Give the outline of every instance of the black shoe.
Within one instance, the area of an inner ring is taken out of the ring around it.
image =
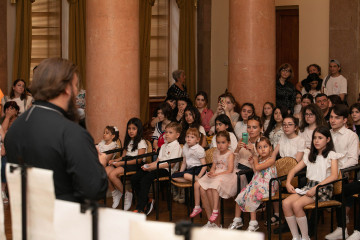
[[[273,230],[274,234],[279,234],[280,230],[280,228],[281,226],[281,232],[283,233],[290,232],[290,230],[287,224],[288,223],[282,223],[282,225],[279,227],[275,229],[274,228],[274,232]]]

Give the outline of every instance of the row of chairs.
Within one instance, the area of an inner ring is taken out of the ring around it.
[[[315,210],[315,221],[317,224],[318,219],[318,210],[326,208],[332,208],[331,217],[331,222],[330,231],[333,231],[333,208],[341,208],[342,212],[343,226],[345,226],[345,212],[344,197],[342,191],[343,186],[349,172],[353,173],[360,169],[360,164],[340,171],[338,179],[325,185],[317,186],[316,191],[316,200],[315,202],[304,207],[305,210]],[[171,185],[185,189],[188,215],[194,203],[194,190],[195,176],[193,175],[192,181],[184,182],[176,182],[171,177],[171,165],[182,161],[182,157],[166,161],[169,165],[169,175],[166,177],[157,177],[153,185],[153,192],[155,197],[156,209],[156,218],[158,221],[159,215],[159,203],[160,183],[165,181],[168,185],[167,189],[167,198],[169,214],[169,221],[172,221],[172,214]],[[277,171],[278,177],[270,180],[269,186],[270,192],[274,182],[276,181],[281,186],[274,196],[270,196],[261,200],[266,204],[267,218],[267,222],[270,223],[271,214],[271,210],[273,202],[279,202],[280,216],[282,215],[281,201],[290,195],[281,191],[285,186],[288,172],[297,164],[296,160],[290,157],[286,157],[277,160],[275,164]],[[319,202],[318,193],[319,189],[331,184],[334,184],[333,196],[340,196],[341,202],[334,199],[324,202]],[[157,153],[152,152],[152,147],[149,141],[147,141],[148,147],[148,153],[132,157],[126,157],[122,159],[125,161],[125,167],[127,161],[135,159],[141,159],[146,157],[146,162],[152,162],[152,156]],[[207,166],[209,171],[212,164],[213,158],[213,153],[216,148],[212,148],[207,150],[206,151],[206,164],[197,167],[200,168]],[[299,176],[305,175],[306,171],[300,171],[292,181],[292,185],[296,188],[299,184]],[[241,189],[240,182],[240,176],[253,170],[248,170],[237,172],[238,178],[238,193]],[[125,183],[126,177],[131,176],[137,172],[126,172],[125,170],[124,174],[119,175]],[[221,223],[224,223],[223,199],[221,199]],[[271,224],[267,224],[268,239],[271,240]],[[355,174],[350,174],[350,178],[356,179]],[[280,232],[279,239],[281,240],[281,220],[280,223]],[[345,239],[345,228],[343,228],[343,239]],[[317,226],[315,223],[315,233],[317,233]],[[156,169],[159,170],[159,162]],[[122,208],[124,208],[124,201],[122,204]],[[314,239],[318,239],[316,234]],[[125,191],[125,184],[124,184],[124,193]]]

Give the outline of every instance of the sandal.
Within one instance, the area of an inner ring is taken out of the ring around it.
[[[273,215],[270,220],[270,224],[272,225],[276,225],[279,224],[280,218],[278,217],[279,216]],[[267,226],[267,221],[266,222],[265,220],[264,225]]]
[[[215,222],[219,214],[219,212],[214,212],[213,210],[212,214],[209,219],[210,222]]]
[[[194,208],[191,214],[190,213],[190,218],[193,218],[202,212],[202,208],[201,207],[199,208]]]

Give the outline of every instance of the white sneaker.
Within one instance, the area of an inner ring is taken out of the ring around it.
[[[236,230],[241,228],[243,225],[243,224],[242,220],[238,221],[234,221],[229,225],[228,229]]]
[[[325,236],[325,239],[329,240],[333,240],[342,239],[342,228],[338,227],[337,226],[336,230],[329,234]],[[346,228],[345,230],[345,238],[349,237],[348,236],[348,233]]]
[[[127,211],[129,210],[132,204],[132,202],[133,194],[130,192],[126,191],[125,193],[124,200],[125,201],[124,204],[124,210]]]
[[[202,227],[207,228],[212,228],[213,223],[212,223],[209,221]]]
[[[351,235],[346,239],[349,240],[359,240],[360,238],[360,232],[356,230],[355,230],[352,235]]]
[[[115,190],[112,192],[113,202],[112,208],[117,208],[120,202],[121,198],[123,194],[118,190]]]
[[[259,226],[257,221],[254,222],[250,221],[247,231],[254,232],[259,229]]]

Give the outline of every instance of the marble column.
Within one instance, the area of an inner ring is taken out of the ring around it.
[[[87,78],[86,89],[86,123],[89,131],[97,143],[101,140],[104,129],[106,125],[113,125],[119,128],[120,134],[120,139],[123,141],[127,121],[133,117],[139,117],[140,113],[140,91],[139,68],[139,1],[117,0],[104,0],[100,1],[94,0],[87,0],[86,19],[86,74]]]
[[[263,104],[267,101],[275,103],[275,73],[276,53],[275,30],[275,4],[274,0],[230,0],[229,5],[229,67],[228,90],[233,93],[237,101],[241,104],[245,102],[250,102],[254,104],[258,115],[261,114]]]
[[[7,2],[5,1],[1,1],[0,4],[0,32],[1,36],[3,36],[0,40],[0,50],[3,54],[0,55],[0,80],[1,78],[0,84],[0,88],[5,95],[9,94],[8,93],[7,88],[8,79],[7,66],[7,13]]]

